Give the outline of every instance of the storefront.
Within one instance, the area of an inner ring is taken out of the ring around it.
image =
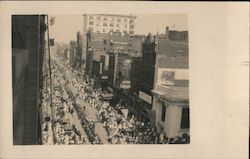
[[[168,137],[175,137],[179,135],[185,134],[189,134],[189,103],[188,99],[175,99],[165,95],[161,92],[160,92],[153,90],[154,97],[153,104],[153,110],[155,110],[155,125],[157,129],[157,131],[161,133],[165,133]]]

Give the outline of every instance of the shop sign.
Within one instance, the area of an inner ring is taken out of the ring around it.
[[[151,104],[152,100],[152,96],[149,95],[141,91],[139,91],[139,98],[145,101],[150,104]]]

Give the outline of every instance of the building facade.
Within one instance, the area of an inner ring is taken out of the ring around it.
[[[155,119],[154,123],[156,127],[158,132],[164,133],[169,137],[173,137],[179,136],[183,134],[189,134],[189,95],[188,60],[188,38],[187,32],[172,31],[171,36],[173,38],[169,38],[170,33],[165,36],[158,36],[157,44],[158,44],[155,68],[156,68],[155,73],[154,87],[152,91],[153,95],[153,111],[155,111]]]
[[[41,119],[39,111],[40,105],[41,91],[43,86],[42,77],[42,66],[44,61],[45,41],[45,33],[46,29],[45,16],[43,15],[13,15],[12,18],[12,75],[13,109],[13,145],[32,145],[41,143]]]
[[[136,17],[131,15],[123,15],[105,14],[84,14],[83,17],[84,24],[83,25],[83,31],[85,34],[89,30],[95,33],[103,33],[116,32],[120,32],[126,34],[134,34],[135,25],[135,21]]]
[[[79,32],[77,32],[76,47],[76,68],[80,70],[84,69],[82,67],[83,62],[82,57],[82,37],[83,37],[81,33]]]
[[[136,84],[137,86],[136,91],[137,89],[136,96],[137,100],[136,101],[136,105],[139,119],[145,121],[151,121],[151,123],[153,123],[154,117],[154,112],[152,112],[152,106],[153,96],[151,91],[153,88],[154,82],[155,64],[155,60],[157,49],[156,45],[157,45],[156,37],[149,33],[147,37],[144,40],[142,44],[142,53],[141,62],[140,66],[137,66],[137,72],[139,77],[137,81],[137,82],[140,82]]]
[[[87,45],[88,49],[86,53],[86,71],[90,76],[91,74],[91,69],[92,69],[91,65],[93,58],[98,59],[100,59],[101,56],[105,57],[106,60],[105,67],[102,67],[107,70],[108,66],[109,56],[108,58],[108,53],[113,52],[122,52],[122,53],[134,55],[135,54],[140,54],[141,50],[141,36],[131,36],[127,35],[121,36],[120,34],[106,33],[93,33],[89,31],[87,34]]]
[[[86,55],[88,50],[87,43],[87,37],[86,35],[89,31],[93,33],[105,33],[103,34],[111,33],[123,35],[133,35],[135,31],[135,21],[136,17],[131,15],[122,15],[104,14],[84,14],[83,17],[83,30],[82,49],[82,62],[86,64],[87,55]],[[88,67],[85,64],[84,68]]]
[[[76,68],[77,61],[76,54],[76,41],[71,40],[70,42],[69,55],[69,63],[71,67]]]

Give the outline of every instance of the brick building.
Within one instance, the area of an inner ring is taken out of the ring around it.
[[[133,35],[135,30],[135,21],[136,17],[131,15],[124,15],[104,14],[84,14],[83,17],[83,32],[82,49],[83,47],[82,53],[82,57],[83,57],[82,61],[86,64],[87,56],[87,38],[86,34],[90,31],[93,33],[100,33],[104,34],[111,33],[123,35],[130,34],[128,35]],[[86,66],[84,65],[84,67],[88,67]]]
[[[188,60],[188,31],[183,32],[174,31],[166,36],[158,37],[158,50],[156,58],[154,87],[152,91],[153,95],[153,110],[155,113],[155,118],[154,123],[156,127],[158,132],[164,132],[169,137],[175,137],[184,133],[189,135],[189,88],[188,67],[189,69]]]
[[[141,50],[141,36],[131,36],[127,35],[121,36],[120,34],[110,33],[94,33],[89,31],[87,34],[87,46],[88,48],[86,56],[86,71],[90,76],[91,74],[93,57],[95,59],[100,59],[101,56],[105,57],[106,61],[105,67],[104,67],[107,71],[109,58],[106,53],[117,51],[118,52],[122,52],[128,54],[140,54]]]

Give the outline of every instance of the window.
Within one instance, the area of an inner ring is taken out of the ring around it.
[[[104,34],[106,31],[106,29],[103,29]]]
[[[130,21],[130,24],[134,23],[134,20],[132,18]]]
[[[101,20],[101,17],[99,16],[97,16],[97,20]]]
[[[130,28],[133,29],[134,29],[134,25],[130,25]]]
[[[129,31],[130,34],[134,34],[134,31],[132,30]]]
[[[93,31],[93,27],[89,27],[89,31]]]
[[[93,25],[93,21],[91,21],[90,20],[89,25]]]
[[[165,122],[163,121],[165,121],[166,113],[166,107],[163,101],[162,103],[162,110],[161,121]]]
[[[117,21],[120,22],[121,22],[121,18],[117,18]]]
[[[189,108],[182,108],[182,112],[181,123],[181,129],[188,129],[190,125],[189,124]]]
[[[94,16],[92,15],[90,15],[90,19],[94,19]]]
[[[105,40],[104,38],[103,44],[106,44],[107,42],[106,38]]]
[[[107,17],[102,18],[105,20],[103,21],[107,21]]]
[[[124,28],[127,28],[127,25],[125,23]]]
[[[107,23],[103,23],[103,26],[107,26]]]
[[[117,24],[117,27],[120,28],[120,24]]]
[[[114,24],[112,23],[110,23],[110,27],[114,27]]]

